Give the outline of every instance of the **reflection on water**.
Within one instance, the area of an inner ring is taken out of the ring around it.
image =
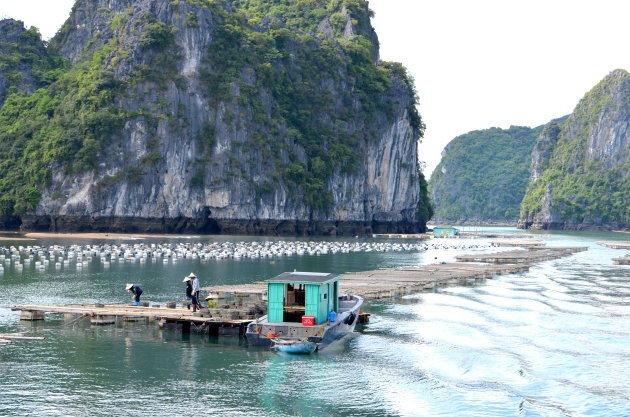
[[[88,321],[63,322],[63,316],[51,316],[44,322],[19,322],[19,315],[0,307],[0,332],[24,331],[47,338],[42,341],[22,341],[0,348],[0,415],[76,416],[145,415],[187,416],[194,414],[249,416],[503,416],[630,415],[630,391],[627,382],[630,371],[630,268],[611,263],[620,252],[598,246],[595,241],[619,239],[619,234],[540,234],[549,245],[586,245],[590,249],[567,258],[541,263],[524,274],[499,276],[470,287],[447,287],[436,292],[411,295],[398,302],[373,301],[366,305],[372,320],[357,333],[312,356],[283,355],[248,346],[243,339],[159,331],[158,326],[127,323],[101,327],[91,326]],[[147,299],[155,302],[180,301],[183,297],[181,278],[192,270],[202,277],[202,285],[253,282],[292,269],[335,272],[405,265],[421,265],[471,251],[460,249],[438,249],[424,252],[351,254],[201,263],[184,260],[175,265],[151,264],[117,264],[105,270],[97,261],[82,270],[5,272],[0,278],[0,305],[35,302],[56,304],[93,301],[129,302],[122,286],[126,282],[143,282]]]

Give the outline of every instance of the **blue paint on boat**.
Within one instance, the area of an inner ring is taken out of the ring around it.
[[[313,342],[307,340],[293,339],[274,339],[272,349],[276,350],[280,352],[295,354],[310,354],[314,352],[317,348],[317,344]]]

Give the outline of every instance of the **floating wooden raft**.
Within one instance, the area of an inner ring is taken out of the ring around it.
[[[432,290],[437,287],[447,285],[465,285],[469,280],[484,279],[490,279],[495,275],[523,272],[529,269],[529,265],[481,265],[466,263],[450,263],[446,264],[434,264],[416,267],[390,268],[368,271],[345,273],[339,283],[341,295],[347,290],[351,290],[353,294],[372,299],[392,298],[411,293],[426,290]],[[266,283],[251,283],[253,284],[221,286],[212,287],[210,291],[215,293],[244,291],[266,293]]]
[[[597,243],[600,245],[610,248],[615,249],[630,249],[630,241],[598,241]]]
[[[63,314],[66,320],[75,320],[82,317],[89,317],[92,325],[104,325],[115,324],[118,320],[127,321],[143,322],[156,321],[161,328],[187,331],[193,329],[214,334],[242,334],[245,327],[253,320],[239,319],[232,320],[223,318],[206,317],[199,313],[195,313],[184,308],[168,308],[160,306],[135,306],[123,304],[82,304],[78,305],[63,305],[59,306],[47,305],[19,305],[12,307],[12,311],[21,311],[21,320],[44,320],[46,313]]]
[[[353,294],[372,299],[393,298],[412,293],[428,290],[432,290],[440,286],[451,285],[465,285],[470,281],[481,279],[491,279],[496,275],[515,273],[527,271],[532,263],[568,256],[574,253],[587,250],[587,247],[564,247],[536,248],[525,250],[518,250],[488,254],[470,255],[457,257],[458,263],[439,263],[415,267],[391,268],[369,271],[345,273],[340,281],[340,294],[350,289]],[[257,292],[264,293],[266,289],[266,283],[251,283],[253,284],[211,287],[210,291],[217,293],[224,292]],[[491,264],[477,264],[471,262],[482,262]]]
[[[360,272],[346,273],[340,281],[340,293],[350,290],[354,294],[373,299],[391,298],[448,285],[466,285],[470,280],[491,279],[496,275],[522,272],[528,270],[531,263],[558,258],[586,250],[586,247],[563,247],[561,248],[537,248],[521,251],[510,251],[491,254],[469,255],[456,258],[467,262],[459,263],[439,263],[416,267],[394,268]],[[154,306],[136,306],[120,304],[83,304],[79,305],[50,306],[44,305],[22,305],[11,307],[15,311],[21,311],[21,318],[25,320],[43,320],[45,313],[61,313],[68,319],[89,316],[92,324],[114,324],[117,320],[132,321],[157,321],[162,328],[180,329],[184,331],[201,328],[211,334],[220,334],[243,335],[246,327],[254,319],[229,319],[225,317],[205,317],[183,308],[170,308]],[[218,286],[209,289],[212,294],[216,295],[217,300],[221,300],[221,294],[230,293],[254,298],[261,301],[265,301],[266,283],[254,283],[242,285]],[[227,311],[231,311],[237,315],[237,309],[223,309]],[[496,264],[477,264],[469,262],[484,262]],[[210,309],[208,315],[214,312]]]
[[[393,298],[416,292],[432,290],[441,286],[452,285],[466,285],[470,281],[481,279],[491,279],[496,275],[524,272],[529,269],[529,265],[484,265],[457,263],[446,263],[442,264],[434,264],[417,267],[391,268],[362,272],[345,273],[340,282],[340,293],[351,290],[353,294],[372,299]]]
[[[44,337],[40,337],[26,336],[25,337],[23,333],[0,333],[0,346],[3,346],[12,343],[12,341],[17,340],[44,340]]]
[[[586,251],[588,247],[548,247],[540,248],[534,247],[527,250],[518,250],[487,254],[464,255],[456,257],[457,261],[464,262],[482,262],[504,264],[526,264],[559,258],[570,255],[577,252]]]
[[[491,244],[495,246],[499,246],[522,247],[527,248],[531,247],[538,248],[546,246],[542,241],[533,239],[500,239],[498,240],[491,241]]]
[[[630,265],[630,254],[619,258],[613,258],[613,262],[620,265]]]

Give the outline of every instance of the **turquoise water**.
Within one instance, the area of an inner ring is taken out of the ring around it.
[[[148,416],[228,415],[241,416],[615,416],[630,415],[630,364],[630,267],[614,265],[612,259],[626,252],[597,246],[596,240],[628,239],[628,235],[611,233],[556,233],[539,235],[548,245],[587,245],[590,250],[562,259],[540,263],[524,274],[500,276],[469,287],[446,287],[436,292],[415,294],[397,302],[373,301],[364,306],[372,315],[370,324],[326,350],[307,357],[281,355],[248,346],[244,340],[231,337],[208,337],[161,331],[152,325],[124,324],[96,328],[84,322],[65,324],[61,316],[50,316],[43,322],[20,322],[18,313],[0,307],[0,333],[26,331],[30,335],[47,337],[42,341],[18,341],[0,348],[0,415],[7,416]],[[192,259],[179,260],[176,264],[157,262],[112,264],[106,268],[96,259],[80,270],[72,266],[38,272],[32,265],[19,272],[11,265],[0,277],[0,306],[29,303],[56,304],[88,302],[130,302],[123,288],[126,282],[139,282],[146,291],[142,298],[152,302],[180,301],[183,297],[182,277],[192,271],[199,275],[203,286],[254,282],[290,270],[341,272],[449,261],[459,254],[488,251],[489,239],[467,240],[434,241],[439,247],[412,252],[360,253],[256,259],[218,260],[204,264]],[[33,242],[0,242],[0,245],[94,244],[103,242],[40,240]],[[226,241],[266,240],[222,237]],[[502,233],[520,233],[512,229],[501,229]]]

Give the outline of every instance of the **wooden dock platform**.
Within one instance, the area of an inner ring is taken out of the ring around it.
[[[610,248],[615,249],[630,249],[630,241],[598,241],[597,244]]]
[[[531,248],[528,250],[518,250],[494,253],[490,254],[481,254],[457,256],[456,260],[460,262],[479,262],[503,264],[529,264],[542,261],[560,258],[575,253],[588,250],[588,247],[545,247],[541,248]]]
[[[375,238],[406,239],[430,239],[434,237],[430,234],[425,233],[409,234],[401,234],[392,233],[388,234],[374,234],[371,236]]]
[[[266,283],[258,282],[253,284],[217,286],[203,289],[209,292],[210,304],[214,306],[195,313],[185,308],[171,308],[163,306],[138,306],[123,304],[89,304],[54,306],[44,305],[19,305],[11,308],[15,311],[20,311],[22,320],[43,320],[46,313],[63,314],[65,320],[78,321],[88,317],[92,325],[104,325],[127,321],[157,322],[160,328],[223,335],[243,335],[250,322],[266,313]],[[380,269],[371,271],[345,273],[340,282],[340,294],[348,291],[368,299],[394,298],[415,292],[428,291],[447,285],[465,285],[476,280],[491,279],[496,275],[527,271],[532,263],[566,256],[588,249],[584,247],[562,247],[558,248],[535,248],[489,254],[469,255],[457,257],[458,263],[442,263],[413,267]],[[470,262],[486,262],[480,264]]]
[[[59,306],[45,305],[19,305],[12,307],[12,311],[21,311],[21,320],[44,320],[46,313],[63,314],[66,321],[77,321],[84,318],[89,318],[91,325],[108,325],[120,322],[156,322],[160,328],[223,335],[243,335],[246,327],[254,318],[246,319],[232,319],[221,317],[213,317],[209,309],[204,309],[199,314],[185,308],[168,308],[160,306],[138,306],[122,304],[83,304],[79,305],[63,305]]]
[[[504,247],[508,246],[513,247],[521,247],[528,248],[533,247],[537,248],[546,246],[542,241],[533,239],[499,239],[497,240],[491,241],[491,244],[495,246]]]
[[[568,256],[574,253],[587,250],[587,247],[571,247],[541,248],[536,247],[526,250],[517,250],[497,253],[461,256],[456,258],[460,262],[443,264],[434,264],[416,267],[382,269],[370,271],[345,273],[340,281],[340,289],[342,293],[350,289],[354,294],[370,299],[394,298],[407,294],[429,290],[448,285],[464,285],[471,281],[483,279],[492,279],[495,275],[499,275],[527,271],[532,263]],[[217,294],[262,293],[266,292],[266,284],[262,282],[243,285],[217,286],[208,289],[212,293]],[[482,262],[487,264],[476,264],[472,262]]]
[[[522,272],[529,269],[529,265],[479,265],[456,263],[446,263],[413,267],[382,269],[372,271],[348,273],[344,275],[340,282],[340,289],[342,293],[347,290],[351,290],[353,294],[359,295],[365,298],[372,299],[394,298],[417,292],[431,291],[437,288],[449,285],[466,285],[477,280],[486,279],[491,279],[496,275]]]
[[[496,275],[522,272],[529,269],[529,265],[483,265],[456,263],[448,263],[444,264],[434,264],[417,267],[391,268],[359,272],[345,273],[340,281],[340,292],[344,293],[349,290],[354,294],[369,299],[395,298],[407,294],[429,290],[448,285],[464,285],[471,281],[482,279],[491,279]],[[212,294],[222,294],[231,293],[237,295],[251,293],[259,293],[264,294],[266,290],[266,283],[260,282],[242,285],[215,286],[209,289]]]
[[[629,254],[619,258],[613,258],[613,262],[616,264],[621,265],[630,265],[630,254]]]

